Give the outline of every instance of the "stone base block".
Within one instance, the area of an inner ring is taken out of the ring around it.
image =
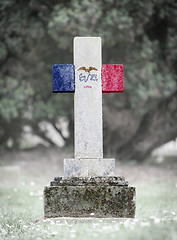
[[[51,181],[51,186],[46,186],[44,190],[44,214],[46,218],[63,217],[83,217],[122,218],[133,218],[135,215],[135,187],[129,187],[127,182],[123,178],[119,177],[110,177],[106,178],[102,177],[96,177],[94,178],[85,179],[77,178],[67,179],[59,178],[55,178],[55,181]]]
[[[64,159],[64,175],[66,178],[71,177],[85,177],[104,176],[114,176],[115,163],[115,159]]]

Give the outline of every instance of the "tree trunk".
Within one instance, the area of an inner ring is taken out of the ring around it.
[[[109,133],[109,135],[106,134],[107,144],[112,150],[111,154],[115,154],[119,160],[124,160],[135,159],[138,161],[142,161],[147,158],[153,149],[171,140],[176,138],[177,134],[177,126],[176,122],[177,118],[177,89],[172,95],[163,100],[159,103],[152,109],[145,114],[141,119],[137,118],[137,122],[135,123],[136,118],[130,110],[129,114],[130,120],[135,124],[134,131],[129,133],[125,134],[125,141],[123,141],[123,138],[120,134],[122,130],[120,126]],[[127,130],[131,129],[131,126],[126,125]],[[125,112],[123,109],[122,114],[126,118]],[[124,121],[122,124],[122,128],[124,128]],[[110,152],[107,150],[108,154]],[[119,139],[119,135],[120,137],[120,142]]]

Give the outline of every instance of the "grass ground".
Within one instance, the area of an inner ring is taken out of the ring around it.
[[[131,185],[136,187],[137,192],[136,211],[136,218],[132,220],[131,219],[121,220],[112,219],[108,221],[101,219],[97,219],[90,221],[74,221],[70,219],[43,220],[43,189],[50,176],[45,174],[37,175],[30,170],[27,173],[24,161],[22,165],[18,162],[18,165],[24,166],[21,170],[18,184],[12,183],[0,186],[0,239],[37,239],[59,239],[63,240],[76,239],[78,240],[83,239],[104,239],[108,240],[115,239],[148,239],[163,240],[168,239],[177,240],[177,178],[171,169],[163,169],[146,165],[139,166],[135,165],[121,165],[120,169],[128,174],[130,179]],[[30,168],[30,162],[28,161],[29,170]]]

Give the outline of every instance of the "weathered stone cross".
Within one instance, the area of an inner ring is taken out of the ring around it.
[[[115,160],[113,159],[103,159],[103,141],[102,118],[102,92],[123,92],[123,65],[102,65],[101,42],[101,38],[97,37],[74,37],[74,65],[53,65],[53,92],[75,92],[74,103],[75,127],[75,159],[64,159],[64,177],[82,177],[105,176],[114,176]]]
[[[103,159],[103,152],[102,115],[102,92],[119,92],[123,91],[123,65],[102,65],[101,60],[101,39],[97,37],[76,37],[74,40],[74,65],[53,65],[53,92],[75,92],[75,159],[64,159],[64,177],[55,177],[50,186],[46,186],[44,190],[44,211],[45,217],[110,217],[135,217],[135,187],[129,187],[127,182],[124,177],[114,176],[115,159]]]

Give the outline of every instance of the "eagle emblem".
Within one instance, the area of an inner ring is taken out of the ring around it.
[[[97,71],[99,70],[94,67],[89,67],[88,69],[85,67],[81,67],[77,70],[79,71],[80,70],[84,70],[84,71],[89,73],[90,75],[90,71],[94,70]]]

